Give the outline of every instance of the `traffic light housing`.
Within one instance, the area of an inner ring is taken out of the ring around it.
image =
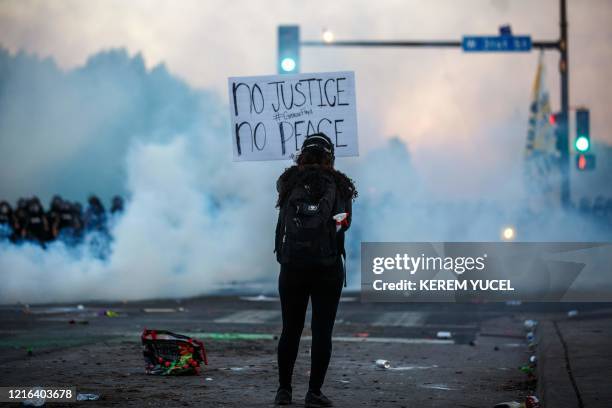
[[[299,57],[300,45],[300,41],[299,26],[293,25],[289,26],[278,26],[278,54],[277,69],[280,74],[294,74],[300,72],[300,61]]]
[[[564,151],[564,147],[563,144],[565,144],[565,150],[569,147],[567,147],[568,140],[565,138],[566,132],[565,130],[567,125],[566,116],[563,112],[556,112],[549,115],[549,123],[554,127],[554,131],[556,140],[556,145],[557,151],[561,152]]]
[[[584,153],[588,152],[591,146],[590,136],[589,109],[576,109],[576,138],[574,144],[576,151],[580,153]]]
[[[579,171],[583,171],[594,170],[596,165],[596,156],[593,154],[581,154],[576,154],[576,167]]]

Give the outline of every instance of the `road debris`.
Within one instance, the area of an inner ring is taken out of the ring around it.
[[[76,399],[78,401],[96,401],[100,400],[100,396],[99,394],[89,393],[78,393]]]
[[[530,320],[524,320],[524,327],[527,331],[531,331],[537,326],[538,322],[535,320],[528,319]]]
[[[207,358],[203,342],[184,335],[174,333],[164,330],[149,330],[145,329],[141,336],[146,373],[156,375],[192,375],[200,373],[201,363],[208,364]]]
[[[98,313],[99,316],[114,317],[119,317],[119,313],[118,313],[115,311],[108,309],[104,309],[99,312]]]
[[[390,361],[382,359],[377,359],[375,362],[376,367],[384,369],[388,369],[392,366],[391,365]]]
[[[448,339],[452,338],[452,333],[449,331],[438,331],[436,335],[437,338],[442,339]]]

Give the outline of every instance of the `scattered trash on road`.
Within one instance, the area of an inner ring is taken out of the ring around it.
[[[531,355],[529,359],[529,361],[532,365],[536,365],[537,363],[537,357],[535,355]]]
[[[531,320],[525,320],[524,323],[524,328],[529,331],[531,331],[537,326],[538,322],[530,319]]]
[[[229,370],[232,371],[242,371],[246,369],[246,367],[230,367]]]
[[[576,317],[578,314],[578,310],[574,310],[576,309],[568,311],[567,315],[569,318]]]
[[[436,337],[440,339],[448,339],[452,338],[452,333],[449,331],[438,331]]]
[[[182,335],[163,330],[149,330],[145,329],[141,335],[141,339],[143,347],[143,354],[145,361],[145,371],[147,374],[162,375],[191,375],[200,373],[201,363],[208,364],[207,358],[204,345],[201,341]]]
[[[369,337],[369,333],[367,332],[358,332],[353,334],[354,337],[364,338]]]
[[[211,377],[207,377],[206,376],[205,381],[213,381],[213,378]]]
[[[532,333],[531,331],[527,333],[526,336],[527,341],[530,342],[534,340],[535,339],[535,335],[533,331]]]
[[[522,365],[524,366],[520,366],[519,369],[520,371],[526,374],[532,374],[534,373],[534,369],[532,366],[528,365]]]
[[[84,305],[80,304],[76,306],[77,310],[83,310],[85,309]]]
[[[390,361],[382,359],[377,359],[375,362],[376,367],[384,369],[388,369],[392,366],[391,365]]]
[[[28,347],[26,350],[26,352],[29,357],[33,356],[33,349],[32,347]]]
[[[102,309],[98,314],[99,316],[114,317],[119,317],[119,313],[109,309]]]
[[[78,401],[97,401],[100,399],[100,395],[99,394],[89,393],[78,393],[76,399]]]

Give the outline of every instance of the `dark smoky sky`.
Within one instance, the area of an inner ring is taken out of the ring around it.
[[[226,77],[237,75],[273,74],[276,67],[276,26],[285,23],[300,24],[304,39],[319,39],[324,28],[332,29],[337,39],[459,39],[464,34],[496,34],[499,25],[510,23],[516,34],[530,34],[535,39],[555,39],[558,35],[558,2],[554,0],[464,0],[409,1],[405,0],[277,1],[163,1],[79,0],[53,1],[0,1],[0,42],[13,53],[21,50],[52,58],[65,70],[83,65],[89,56],[102,49],[125,47],[131,55],[141,52],[149,69],[163,61],[170,71],[194,87],[214,90],[226,102]],[[531,88],[538,57],[537,53],[517,54],[464,54],[460,50],[364,49],[302,49],[302,71],[352,70],[356,71],[360,143],[364,152],[384,144],[386,139],[396,136],[408,143],[416,169],[434,184],[446,181],[450,175],[439,168],[462,169],[467,191],[478,191],[483,184],[493,189],[498,180],[518,165],[523,153]],[[612,2],[605,0],[569,0],[568,4],[570,23],[571,104],[591,107],[591,133],[594,140],[612,144],[612,85],[608,77],[612,69]],[[548,84],[554,108],[558,108],[557,52],[548,52],[545,57]]]

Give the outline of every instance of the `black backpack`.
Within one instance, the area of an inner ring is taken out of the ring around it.
[[[339,252],[335,222],[332,218],[336,200],[336,186],[332,178],[326,175],[320,175],[316,188],[306,182],[299,183],[294,187],[281,207],[276,231],[275,248],[278,262],[282,264],[289,263],[303,265],[332,265],[338,260]]]

